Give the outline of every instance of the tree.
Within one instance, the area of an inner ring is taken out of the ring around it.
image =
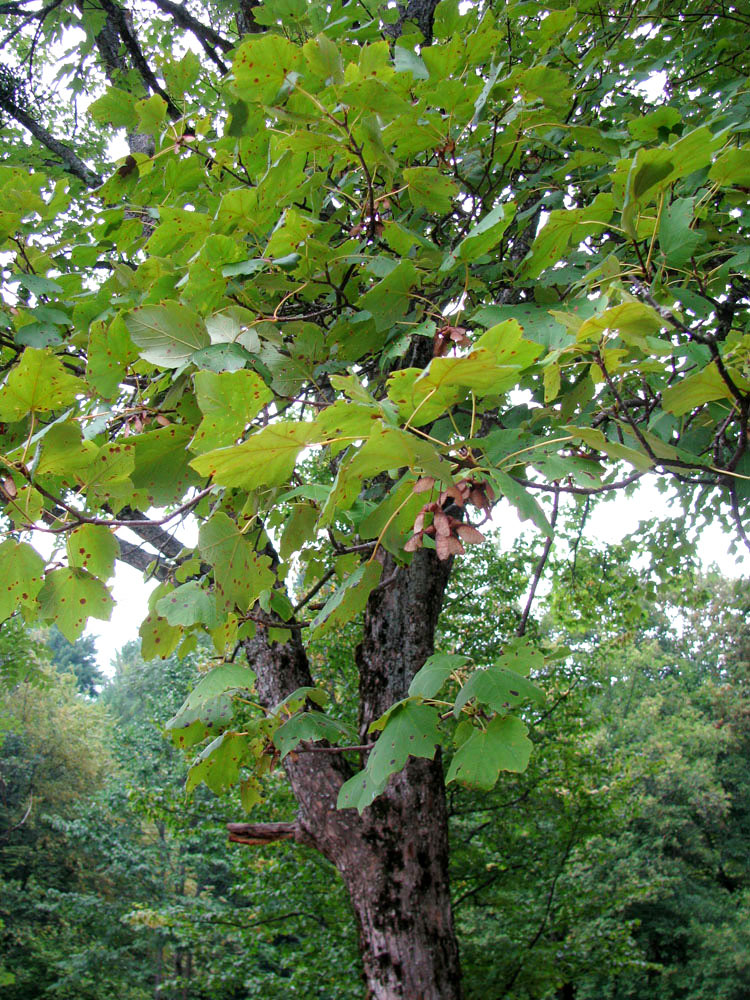
[[[80,799],[100,788],[110,761],[105,748],[103,711],[78,697],[72,677],[60,677],[53,673],[43,676],[41,669],[30,681],[25,678],[11,688],[0,687],[0,709],[4,730],[0,747],[0,913],[2,936],[4,987],[12,1000],[38,994],[39,987],[57,979],[56,969],[76,935],[71,933],[71,922],[91,928],[93,875],[65,829],[65,822],[74,816]],[[13,646],[34,657],[34,642],[6,623],[2,643],[4,647],[11,632]],[[76,905],[88,909],[88,921],[74,919]]]
[[[480,526],[513,506],[547,537],[529,583],[533,598],[564,505],[631,488],[647,474],[673,485],[692,523],[708,518],[731,524],[745,547],[750,393],[746,315],[748,288],[745,14],[696,2],[549,4],[410,0],[406,6],[239,0],[235,11],[156,0],[131,14],[115,0],[76,5],[1,4],[9,24],[2,94],[7,163],[0,177],[6,280],[0,402],[8,538],[0,548],[5,579],[0,614],[39,615],[73,641],[89,615],[108,617],[112,603],[106,584],[119,557],[160,581],[141,631],[145,657],[187,650],[208,631],[220,662],[198,685],[171,728],[179,744],[201,748],[187,780],[220,791],[239,781],[248,809],[261,793],[261,779],[281,758],[298,806],[297,820],[271,826],[238,824],[231,835],[252,844],[282,837],[315,847],[340,870],[358,920],[365,977],[372,997],[458,998],[462,987],[446,876],[448,843],[441,745],[453,753],[446,779],[489,789],[502,771],[524,769],[539,689],[524,676],[555,654],[524,638],[527,611],[492,666],[433,643],[453,563],[483,539]],[[357,694],[331,684],[307,650],[361,613]],[[125,131],[131,151],[111,170],[92,122],[108,134]],[[43,95],[44,52],[67,46],[57,76],[68,89]],[[25,538],[33,530],[53,535],[61,547],[46,561]],[[198,545],[183,545],[176,531],[188,514],[199,524]],[[69,100],[83,91],[98,94],[83,119]],[[335,688],[331,708],[320,712],[324,686]]]
[[[60,672],[71,672],[75,675],[79,691],[92,697],[96,696],[98,687],[104,681],[96,659],[96,641],[92,635],[83,635],[73,643],[69,642],[55,626],[49,632],[47,639],[47,647],[50,652],[52,662]]]

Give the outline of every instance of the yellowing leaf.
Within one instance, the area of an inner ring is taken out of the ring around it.
[[[207,371],[198,372],[194,377],[197,402],[204,416],[190,445],[191,451],[202,452],[231,445],[241,436],[246,426],[274,396],[259,376],[252,371],[242,370],[234,372],[215,373]]]
[[[20,605],[28,607],[32,605],[41,587],[44,568],[44,559],[27,543],[8,539],[0,544],[0,621],[6,620]]]
[[[201,476],[213,477],[215,482],[221,485],[255,489],[263,485],[279,485],[287,482],[294,469],[299,452],[306,446],[319,440],[320,432],[313,424],[282,421],[266,427],[238,446],[213,450],[193,460],[190,464]]]
[[[716,364],[712,362],[704,369],[685,378],[664,390],[662,396],[663,409],[680,417],[705,403],[715,400],[732,398],[732,392],[722,377]],[[731,376],[734,382],[742,391],[750,390],[750,383],[736,372],[732,372]]]
[[[109,529],[101,525],[83,524],[68,535],[66,546],[70,566],[87,570],[101,579],[107,579],[114,571],[115,561],[120,552],[119,542]]]
[[[44,583],[39,593],[38,598],[42,617],[48,622],[55,623],[64,636],[71,642],[75,642],[80,636],[89,617],[106,620],[110,619],[113,606],[112,596],[103,582],[83,569],[75,568],[54,570],[46,575]]]
[[[85,392],[86,386],[80,379],[66,371],[60,359],[46,349],[25,348],[18,365],[13,368],[0,389],[0,420],[10,422],[19,420],[33,412],[47,412],[72,403],[77,394]]]

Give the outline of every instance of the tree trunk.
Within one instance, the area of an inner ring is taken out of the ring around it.
[[[403,772],[391,779],[385,793],[362,814],[356,841],[351,844],[344,864],[337,863],[344,879],[358,923],[361,955],[370,998],[377,1000],[404,998],[411,1000],[457,1000],[461,997],[459,960],[451,910],[448,879],[448,839],[444,781],[440,761],[410,760]]]
[[[383,794],[360,816],[354,809],[337,810],[338,791],[352,771],[340,754],[300,753],[288,756],[285,766],[300,810],[295,824],[277,825],[281,835],[316,848],[336,866],[347,887],[359,929],[364,974],[370,1000],[461,1000],[460,967],[449,895],[447,810],[441,761],[410,758],[405,769],[390,780]],[[432,551],[418,551],[409,567],[397,568],[390,556],[383,556],[385,586],[372,594],[365,613],[363,640],[357,651],[360,694],[360,734],[366,736],[370,722],[407,693],[411,679],[434,649],[434,633],[451,563],[438,561]],[[296,688],[313,683],[307,658],[297,633],[287,644],[269,643],[263,630],[245,644],[249,662],[257,674],[259,697],[264,705],[271,707]],[[248,840],[272,839],[274,831],[267,827],[268,839],[247,823]],[[243,840],[238,823],[236,839]]]

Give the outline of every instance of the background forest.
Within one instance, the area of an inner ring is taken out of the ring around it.
[[[570,554],[551,565],[552,583],[528,628],[540,639],[566,642],[572,654],[544,679],[547,706],[528,718],[535,747],[527,773],[504,776],[490,795],[453,787],[450,793],[452,888],[467,998],[691,998],[745,998],[750,987],[750,869],[746,848],[750,827],[750,627],[747,589],[714,573],[700,575],[687,557],[668,579],[660,579],[658,561],[638,572],[631,567],[632,543],[601,551],[571,539]],[[200,674],[201,654],[144,663],[135,642],[122,649],[109,680],[99,675],[90,638],[71,645],[54,633],[29,633],[7,622],[3,627],[0,773],[0,907],[3,998],[58,997],[186,1000],[291,996],[354,1000],[363,995],[354,922],[338,874],[315,851],[281,843],[261,848],[227,844],[223,825],[242,814],[238,801],[215,798],[203,785],[185,806],[185,762],[160,731]],[[506,556],[493,551],[455,576],[441,621],[442,643],[493,657],[498,635],[516,624],[534,552],[521,541]],[[330,683],[341,688],[353,682],[350,649],[358,630],[354,622],[315,651],[330,664]],[[282,776],[271,778],[270,799],[253,813],[261,819],[290,819],[295,806]]]

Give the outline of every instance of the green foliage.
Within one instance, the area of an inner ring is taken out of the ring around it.
[[[45,645],[52,663],[60,673],[71,673],[75,675],[79,692],[94,698],[104,679],[98,665],[95,638],[86,634],[71,644],[54,625],[45,636]]]
[[[211,639],[218,661],[177,714],[171,728],[197,755],[187,785],[225,792],[239,783],[247,806],[282,753],[335,736],[343,753],[356,711],[350,677],[336,684],[327,714],[310,708],[314,687],[282,706],[261,705],[228,661],[261,628],[270,645],[329,643],[380,599],[385,553],[402,569],[429,549],[442,561],[463,558],[493,510],[513,509],[549,540],[565,495],[590,497],[627,487],[648,473],[675,487],[690,526],[708,518],[731,526],[745,546],[750,400],[746,167],[748,104],[741,10],[707,12],[693,0],[596,9],[587,3],[557,10],[526,2],[392,6],[268,0],[252,8],[256,30],[235,41],[229,11],[211,7],[218,26],[204,43],[206,64],[139,12],[157,73],[138,59],[126,70],[136,39],[128,25],[123,53],[103,47],[119,7],[45,6],[38,29],[51,45],[74,29],[79,52],[63,56],[60,77],[91,96],[80,157],[18,109],[15,68],[4,74],[9,153],[0,170],[0,255],[7,286],[0,309],[0,489],[4,506],[0,617],[44,622],[75,642],[92,616],[107,620],[113,607],[107,581],[119,556],[160,579],[141,630],[143,654],[165,658]],[[528,725],[545,719],[540,693],[562,642],[595,634],[611,650],[627,629],[643,628],[654,587],[628,592],[634,573],[627,560],[581,551],[582,572],[603,562],[601,580],[552,591],[550,634],[513,643],[514,612],[504,607],[502,645],[477,623],[491,620],[495,595],[477,589],[455,612],[452,641],[416,676],[410,694],[373,723],[363,771],[344,785],[340,804],[364,809],[412,755],[433,758],[439,745],[451,756],[447,779],[491,790],[501,771],[520,772],[529,761]],[[117,165],[106,164],[93,129],[128,130],[132,149]],[[25,22],[7,38],[13,64],[33,66],[37,41]],[[29,543],[36,528],[66,542],[43,558]],[[29,149],[19,125],[60,158],[67,174]],[[189,514],[198,525],[198,544],[177,542],[172,529]],[[522,552],[504,581],[515,595],[530,562]],[[56,102],[54,125],[73,127],[75,113]],[[642,84],[660,79],[663,91],[646,101]],[[130,527],[147,548],[114,536]],[[175,26],[192,27],[182,7]]]

